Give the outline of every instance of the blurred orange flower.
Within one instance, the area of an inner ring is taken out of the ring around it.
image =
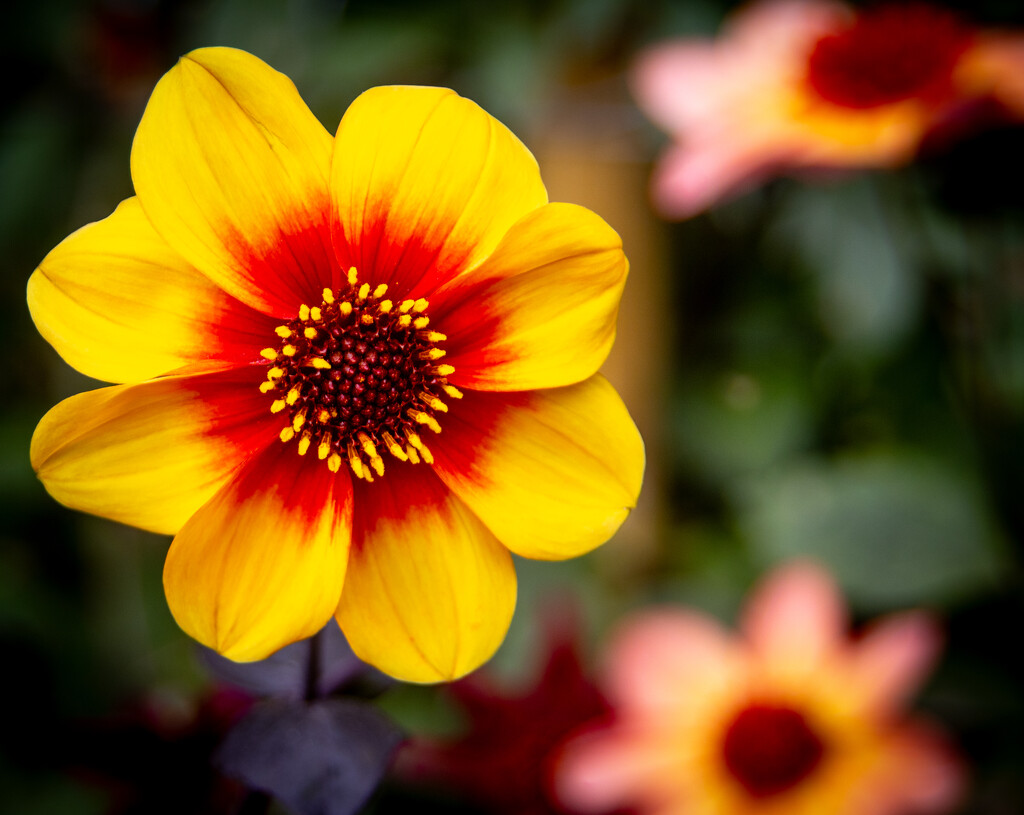
[[[718,41],[684,40],[655,46],[640,55],[632,71],[632,86],[640,107],[676,140],[656,169],[653,187],[655,207],[668,218],[688,218],[728,196],[749,189],[780,170],[802,168],[893,167],[911,160],[924,138],[939,127],[972,119],[985,102],[995,102],[1013,117],[1024,117],[1024,37],[974,29],[946,10],[921,3],[880,5],[858,12],[830,0],[764,0],[737,12]]]
[[[643,443],[619,396],[597,372],[613,343],[618,305],[628,268],[617,233],[584,207],[548,202],[535,159],[513,133],[475,104],[442,87],[372,88],[353,101],[333,138],[310,111],[289,79],[243,50],[210,47],[187,54],[156,85],[135,136],[130,164],[136,193],[105,219],[76,231],[47,255],[28,283],[28,306],[40,332],[72,366],[91,377],[121,384],[71,396],[43,416],[32,439],[31,462],[49,492],[65,505],[175,537],[164,565],[164,585],[171,613],[188,634],[235,661],[254,661],[337,620],[357,655],[395,677],[422,682],[452,679],[479,667],[502,642],[515,606],[517,583],[511,554],[557,560],[590,551],[613,535],[636,501],[644,465]]]
[[[848,639],[846,612],[830,576],[816,566],[800,562],[774,571],[756,591],[742,616],[740,636],[732,636],[707,616],[681,609],[651,610],[626,623],[610,647],[603,685],[614,711],[612,721],[593,725],[566,743],[558,765],[557,784],[562,803],[574,810],[594,813],[629,805],[643,813],[709,815],[881,815],[945,812],[958,801],[965,771],[935,727],[918,718],[905,718],[902,708],[937,659],[941,640],[935,624],[922,613],[908,612],[879,620],[858,639]]]

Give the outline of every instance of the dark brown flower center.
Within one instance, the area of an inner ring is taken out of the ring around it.
[[[267,380],[259,388],[271,397],[270,410],[288,418],[279,436],[284,443],[296,440],[299,456],[311,450],[336,473],[346,461],[356,476],[371,481],[384,473],[384,451],[402,461],[433,463],[433,457],[418,433],[425,427],[439,434],[438,417],[449,409],[441,397],[462,398],[461,392],[446,381],[455,368],[438,362],[446,353],[438,344],[447,337],[429,328],[426,299],[395,302],[385,298],[387,285],[359,284],[355,268],[348,270],[348,285],[338,290],[324,289],[322,303],[313,307],[302,305],[296,318],[276,328],[279,343],[260,352],[268,362]]]
[[[767,797],[790,789],[809,775],[819,763],[824,753],[824,744],[801,713],[788,707],[765,704],[751,704],[741,710],[728,727],[722,745],[722,755],[725,765],[736,780],[754,797]]]
[[[913,3],[904,5],[884,5],[861,13],[845,29],[826,35],[817,41],[809,55],[807,79],[810,85],[819,96],[834,104],[857,109],[865,109],[914,98],[934,103],[949,94],[952,73],[958,60],[969,44],[970,32],[950,12],[923,4]]]

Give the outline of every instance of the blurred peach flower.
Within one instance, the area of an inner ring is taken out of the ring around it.
[[[932,668],[940,649],[940,635],[934,622],[920,612],[899,613],[874,623],[855,641],[847,637],[847,614],[833,581],[822,569],[805,562],[779,568],[757,589],[742,615],[739,636],[733,636],[707,616],[678,608],[647,611],[626,624],[610,645],[603,685],[614,711],[613,717],[591,725],[567,742],[557,763],[557,790],[563,805],[577,811],[601,813],[624,805],[650,815],[886,815],[945,812],[957,803],[964,783],[964,769],[935,725],[903,715],[904,704]]]
[[[893,167],[910,161],[926,136],[940,128],[970,120],[991,101],[1015,119],[1024,115],[1024,36],[974,29],[945,9],[920,3],[879,5],[859,12],[829,0],[763,0],[738,11],[717,41],[683,40],[655,46],[640,55],[632,73],[633,90],[641,109],[676,140],[656,169],[653,187],[654,206],[667,218],[686,218],[785,169]]]

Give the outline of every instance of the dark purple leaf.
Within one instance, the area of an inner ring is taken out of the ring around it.
[[[260,703],[229,732],[213,759],[221,771],[253,788],[274,796],[299,815],[350,815],[358,811],[379,783],[403,737],[397,727],[377,709],[368,704],[346,699],[325,699],[310,703],[280,699],[270,699]]]
[[[360,674],[373,671],[353,654],[338,625],[332,620],[315,637],[297,642],[287,646],[264,660],[248,663],[234,662],[207,648],[200,648],[200,660],[215,678],[244,689],[257,696],[274,696],[293,699],[307,698],[309,689],[307,685],[312,648],[317,648],[317,681],[314,696],[325,697]]]

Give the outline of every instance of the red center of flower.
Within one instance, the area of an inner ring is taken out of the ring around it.
[[[356,476],[371,481],[384,472],[383,451],[403,461],[432,463],[433,457],[418,434],[423,425],[438,434],[441,429],[436,416],[449,410],[440,397],[462,398],[461,392],[446,381],[455,368],[438,362],[446,353],[437,345],[447,337],[428,328],[426,299],[395,302],[384,298],[388,285],[359,285],[355,268],[349,270],[347,287],[337,290],[325,289],[320,306],[301,305],[297,318],[276,328],[280,344],[260,352],[270,365],[260,390],[271,395],[272,413],[287,413],[289,421],[279,434],[283,443],[297,439],[297,452],[304,456],[311,448],[336,473],[346,460]]]
[[[871,108],[912,98],[934,103],[949,95],[953,68],[969,43],[971,32],[947,11],[922,4],[880,6],[858,15],[845,29],[826,35],[817,41],[809,55],[807,79],[810,85],[819,96],[834,104],[857,109]]]
[[[819,763],[824,753],[824,743],[811,728],[801,713],[788,707],[764,704],[752,704],[740,711],[728,727],[722,745],[722,755],[726,766],[737,781],[754,797],[771,796],[791,788],[810,774]]]

